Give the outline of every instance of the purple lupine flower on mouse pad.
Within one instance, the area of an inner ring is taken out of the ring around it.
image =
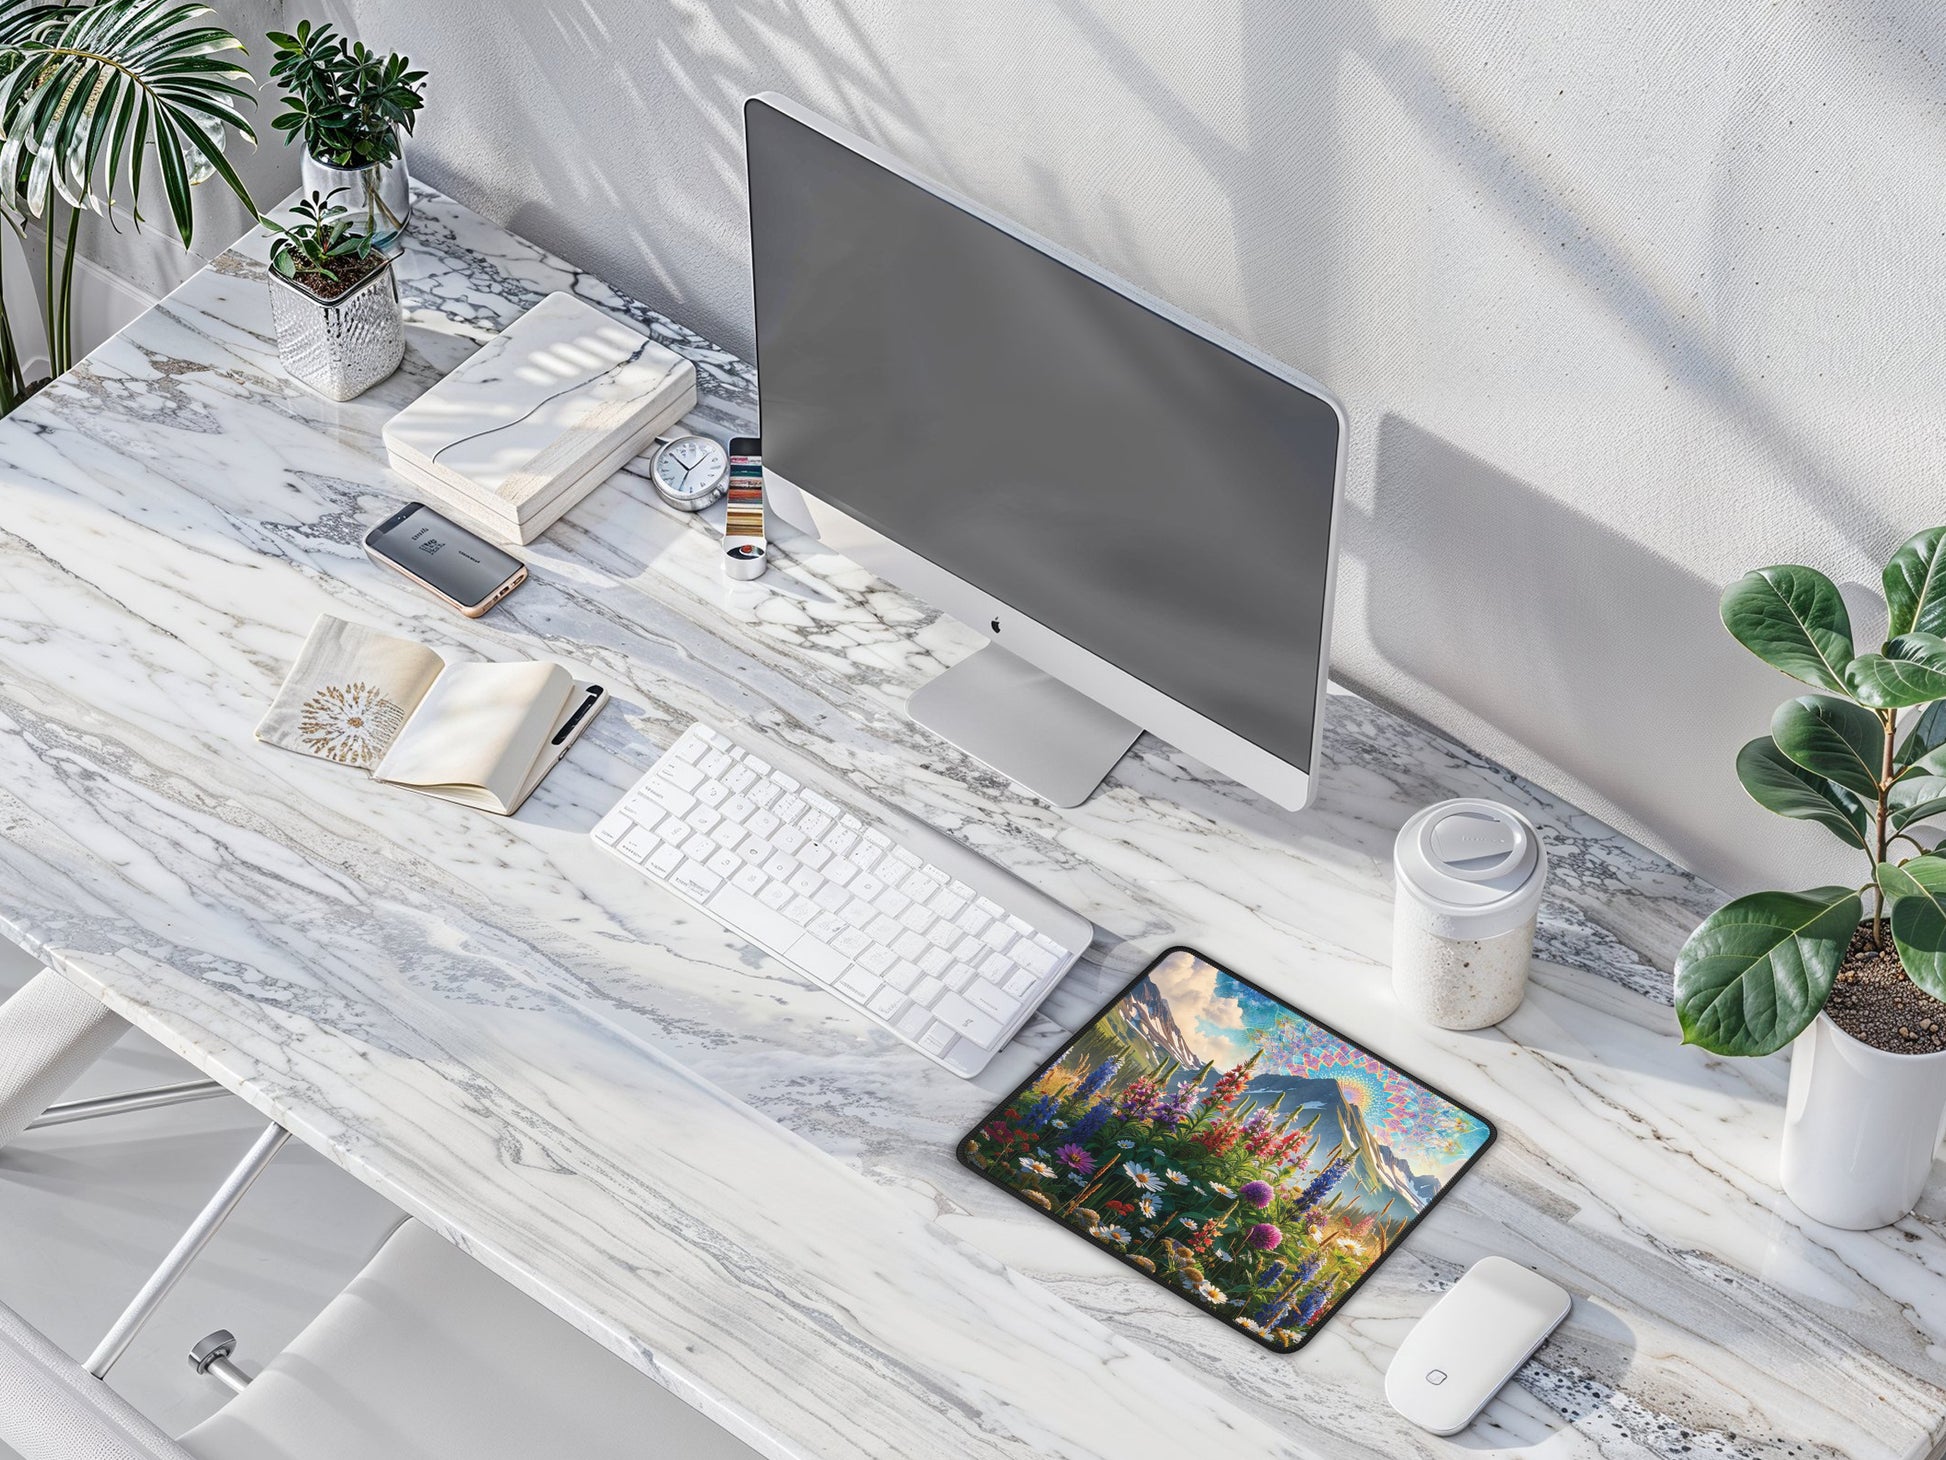
[[[1275,996],[1186,948],[1164,953],[959,1144],[961,1161],[1179,1295],[1282,1353],[1307,1341],[1492,1142],[1491,1124]],[[1138,1213],[1140,1222],[1109,1220],[1102,1213]],[[1038,1145],[1051,1147],[1051,1160],[1028,1158]]]

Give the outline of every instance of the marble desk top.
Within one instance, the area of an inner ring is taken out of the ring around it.
[[[1548,1456],[1925,1457],[1946,1433],[1946,1205],[1935,1191],[1917,1215],[1877,1234],[1831,1232],[1802,1219],[1775,1189],[1784,1060],[1723,1061],[1677,1044],[1666,968],[1711,891],[1567,804],[1349,694],[1330,699],[1320,802],[1289,815],[1148,737],[1085,807],[1058,812],[1019,793],[905,720],[903,696],[978,644],[971,634],[813,543],[784,535],[760,584],[729,588],[717,568],[716,526],[662,508],[635,466],[603,486],[526,551],[534,581],[478,624],[445,613],[359,551],[360,533],[408,494],[383,463],[381,424],[520,311],[557,288],[629,317],[698,362],[704,396],[692,423],[724,435],[752,425],[755,378],[737,359],[425,189],[400,269],[411,347],[399,375],[345,406],[307,396],[279,372],[257,237],[225,255],[0,426],[0,930],[558,1312],[774,1456],[1410,1456],[1496,1449]],[[1281,1358],[1187,1307],[955,1165],[952,1141],[1157,949],[1198,945],[1496,1119],[1500,1142],[1304,1352]],[[692,717],[784,740],[823,769],[826,792],[882,798],[962,838],[1093,918],[1092,954],[978,1082],[956,1080],[596,849],[587,830]],[[319,611],[420,637],[445,653],[564,658],[613,686],[615,702],[513,822],[426,800],[252,741],[251,730]],[[1391,838],[1413,808],[1465,793],[1508,799],[1542,827],[1554,864],[1531,995],[1505,1026],[1468,1036],[1420,1029],[1398,1016],[1387,986]],[[1380,1397],[1384,1365],[1410,1323],[1470,1261],[1493,1251],[1536,1265],[1576,1294],[1574,1314],[1469,1433],[1448,1442],[1412,1430]]]

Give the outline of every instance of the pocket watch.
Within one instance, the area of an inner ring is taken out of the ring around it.
[[[679,510],[693,512],[701,510],[720,499],[726,490],[730,462],[726,447],[711,438],[691,433],[660,439],[651,456],[649,475],[655,489],[664,501]]]

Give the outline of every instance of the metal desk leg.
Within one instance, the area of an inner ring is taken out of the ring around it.
[[[127,1030],[126,1022],[53,971],[42,971],[0,1006],[0,1149],[8,1145]]]

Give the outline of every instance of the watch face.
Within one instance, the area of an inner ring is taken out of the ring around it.
[[[678,505],[705,504],[724,484],[729,463],[726,449],[715,440],[698,435],[688,435],[673,440],[660,449],[654,459],[652,470],[656,485],[666,498]]]

